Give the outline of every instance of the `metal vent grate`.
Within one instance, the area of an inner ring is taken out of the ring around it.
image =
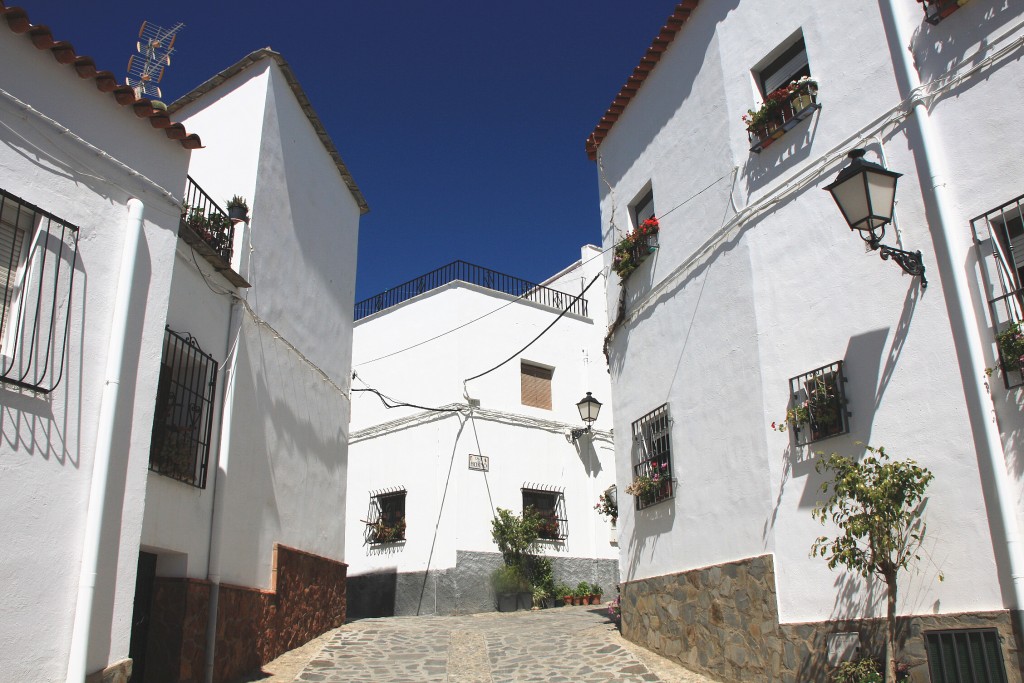
[[[929,632],[925,634],[929,670],[932,683],[1007,683],[998,632],[993,629],[973,629]]]

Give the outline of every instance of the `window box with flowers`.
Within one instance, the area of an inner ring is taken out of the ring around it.
[[[751,144],[750,151],[758,154],[820,107],[817,101],[818,83],[812,78],[805,76],[769,93],[758,110],[750,110],[741,118],[747,127],[748,137]]]
[[[843,373],[843,360],[830,364],[790,379],[791,400],[784,422],[772,424],[772,428],[781,433],[791,429],[795,443],[800,446],[849,432],[847,401],[845,394],[845,377]]]
[[[386,490],[372,494],[367,518],[363,520],[365,524],[364,543],[372,545],[378,545],[406,541],[406,519],[405,510],[406,490],[402,488]]]
[[[925,14],[925,20],[932,25],[936,25],[963,5],[969,0],[916,0],[921,4]]]
[[[614,247],[612,268],[620,277],[624,281],[635,270],[658,248],[658,235],[660,228],[658,220],[653,216],[645,220]]]
[[[627,494],[634,496],[635,509],[640,510],[674,497],[674,482],[672,476],[671,445],[671,419],[669,415],[668,405],[664,404],[633,423],[632,428],[634,455],[633,479],[625,490]]]

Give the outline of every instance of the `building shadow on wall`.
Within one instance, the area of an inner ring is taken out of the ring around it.
[[[395,567],[347,577],[347,620],[351,621],[365,618],[384,617],[394,616],[397,592],[398,571]]]
[[[628,567],[625,576],[620,578],[624,581],[628,581],[635,575],[636,569],[645,555],[653,555],[656,551],[659,537],[671,530],[674,523],[675,513],[675,498],[671,498],[666,501],[641,510],[635,510],[633,532],[629,537],[629,544],[627,548],[628,560]]]

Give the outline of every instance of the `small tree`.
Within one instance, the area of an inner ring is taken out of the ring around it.
[[[501,508],[497,508],[497,516],[492,519],[492,537],[501,552],[506,565],[516,567],[525,572],[525,559],[535,547],[538,539],[541,520],[539,516],[532,507],[526,509],[522,517],[514,514],[509,510]]]
[[[875,448],[867,446],[869,455],[859,462],[836,454],[817,460],[817,472],[829,471],[834,477],[822,485],[822,492],[828,494],[831,488],[831,498],[813,508],[812,515],[823,524],[831,519],[842,532],[835,538],[819,537],[812,546],[811,555],[826,558],[830,570],[841,564],[866,578],[873,575],[883,578],[887,588],[886,645],[885,681],[896,682],[895,643],[895,622],[897,598],[897,573],[919,557],[916,553],[924,539],[926,527],[922,519],[924,492],[934,476],[930,471],[917,465],[913,460],[890,461],[883,447]]]

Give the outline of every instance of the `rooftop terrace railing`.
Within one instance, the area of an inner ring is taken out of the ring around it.
[[[463,261],[457,260],[419,277],[356,303],[354,313],[354,320],[359,320],[396,305],[421,294],[441,287],[453,281],[461,281],[517,297],[559,310],[569,307],[567,312],[587,317],[587,302],[583,298],[573,301],[576,296],[516,277],[508,275]]]

